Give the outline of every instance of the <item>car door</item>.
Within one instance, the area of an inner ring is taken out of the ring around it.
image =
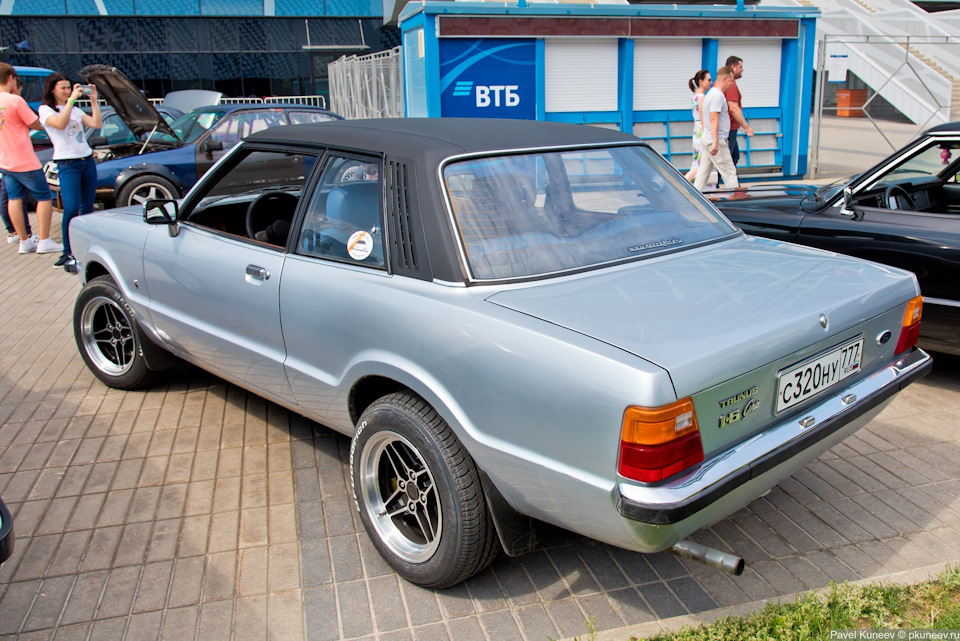
[[[354,356],[370,346],[369,326],[363,322],[382,307],[383,296],[389,296],[390,280],[386,270],[382,218],[382,181],[369,176],[380,175],[378,161],[344,154],[332,154],[325,160],[323,172],[306,207],[303,222],[285,263],[280,298],[281,324],[287,348],[285,370],[297,403],[306,413],[330,425],[350,429],[353,425],[346,411],[345,390],[340,386]]]
[[[229,150],[247,136],[270,127],[287,125],[287,118],[283,110],[278,108],[237,111],[229,114],[198,139],[195,148],[197,175],[201,176]],[[205,141],[223,144],[221,149],[205,150]],[[259,169],[269,168],[264,166]]]
[[[184,202],[176,235],[172,237],[164,226],[157,227],[149,234],[144,252],[144,269],[151,318],[173,348],[228,379],[245,384],[273,397],[291,400],[290,389],[283,368],[285,349],[280,320],[280,284],[286,258],[285,238],[265,233],[270,228],[289,229],[311,167],[316,165],[314,156],[297,152],[249,147],[238,150],[214,177],[204,181]],[[272,162],[291,169],[283,179],[275,172],[252,180],[250,167]],[[248,232],[248,223],[253,223],[254,239]]]

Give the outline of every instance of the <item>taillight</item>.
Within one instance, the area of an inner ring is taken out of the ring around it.
[[[628,407],[625,412],[622,427],[618,471],[621,476],[643,482],[656,482],[671,476],[704,460],[703,449],[692,401],[687,398],[659,408]]]
[[[903,318],[901,331],[896,348],[895,354],[899,354],[910,349],[916,345],[918,341],[922,314],[922,296],[917,296],[908,302]]]

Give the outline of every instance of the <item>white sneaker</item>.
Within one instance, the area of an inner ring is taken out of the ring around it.
[[[19,253],[24,254],[31,253],[36,251],[38,246],[38,242],[36,236],[33,236],[25,240],[19,241]]]
[[[7,241],[8,244],[12,244],[17,243],[19,242],[19,238],[17,234],[15,233],[13,234],[8,234]]]
[[[38,254],[53,253],[61,253],[63,250],[63,245],[49,238],[39,240],[36,247],[36,251]]]

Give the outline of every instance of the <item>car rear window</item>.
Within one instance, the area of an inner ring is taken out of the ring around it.
[[[737,232],[736,228],[718,214],[687,181],[654,152],[645,146],[622,146],[596,149],[555,151],[466,159],[449,163],[442,169],[445,184],[472,279],[495,280],[534,277],[632,259],[714,240]]]

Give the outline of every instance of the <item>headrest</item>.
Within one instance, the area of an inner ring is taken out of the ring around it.
[[[366,182],[346,183],[330,191],[327,198],[326,212],[327,220],[339,227],[346,226],[369,231],[379,226],[379,183],[372,181]]]

